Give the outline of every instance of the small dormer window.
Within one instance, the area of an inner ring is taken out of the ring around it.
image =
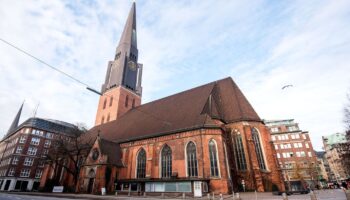
[[[95,148],[92,153],[92,158],[93,160],[97,160],[99,156],[99,152],[98,149]]]

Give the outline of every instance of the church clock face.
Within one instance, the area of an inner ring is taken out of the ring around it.
[[[93,160],[97,160],[99,156],[99,151],[96,149],[94,149],[92,153],[92,158]]]
[[[129,61],[128,64],[129,69],[133,71],[137,70],[136,69],[136,63],[132,61]]]

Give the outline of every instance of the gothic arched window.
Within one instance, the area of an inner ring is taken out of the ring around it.
[[[103,105],[103,109],[105,109],[106,108],[107,100],[108,99],[105,99]]]
[[[146,153],[144,149],[142,148],[139,152],[137,158],[137,173],[136,177],[139,178],[145,178],[146,172]]]
[[[266,167],[264,159],[263,154],[263,153],[261,145],[258,131],[254,128],[252,128],[252,137],[254,144],[256,153],[258,160],[259,167],[260,169],[264,169],[265,171]]]
[[[245,155],[242,138],[241,134],[239,132],[235,132],[234,139],[234,148],[236,164],[238,170],[245,170],[247,169],[246,158],[245,160]]]
[[[196,146],[193,142],[189,142],[187,145],[186,149],[187,161],[187,168],[188,176],[193,177],[197,177],[198,175],[197,163],[196,150]]]
[[[165,145],[162,150],[161,155],[161,177],[171,177],[172,171],[172,153],[171,148],[167,145]]]
[[[210,140],[209,144],[209,148],[210,164],[210,172],[211,176],[219,176],[218,161],[217,155],[217,151],[216,142],[215,144],[214,140]]]
[[[129,99],[128,94],[125,99],[125,107],[128,107],[128,103]]]
[[[109,106],[111,107],[113,103],[113,96],[110,97],[110,102]]]

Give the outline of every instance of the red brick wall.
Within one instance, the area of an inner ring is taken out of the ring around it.
[[[106,123],[107,122],[108,114],[110,117],[109,121],[115,120],[122,115],[132,108],[132,103],[134,99],[135,101],[135,107],[140,105],[141,103],[141,97],[135,93],[127,89],[122,86],[118,86],[107,91],[100,97],[95,121],[95,126],[101,124],[102,122],[102,118],[104,118],[104,123]],[[128,106],[125,106],[126,96],[128,96]],[[111,101],[111,97],[113,97],[112,104],[110,103]],[[106,100],[106,105],[104,109],[104,103]]]

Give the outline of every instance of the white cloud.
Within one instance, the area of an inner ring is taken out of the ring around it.
[[[320,136],[342,130],[342,107],[344,103],[346,90],[350,86],[349,68],[350,38],[349,13],[350,7],[348,1],[314,1],[278,2],[252,1],[248,3],[241,1],[166,1],[137,2],[139,61],[144,64],[143,91],[143,101],[146,102],[208,82],[231,75],[242,89],[260,116],[267,119],[286,118],[294,118],[303,130],[309,130],[315,145],[319,150],[321,145]],[[127,1],[92,1],[88,3],[67,1],[28,1],[0,2],[0,37],[12,42],[35,55],[69,73],[98,90],[105,76],[107,62],[112,58],[131,3]],[[38,112],[39,117],[52,118],[70,122],[84,122],[92,127],[94,120],[98,97],[80,85],[45,67],[41,64],[0,43],[0,52],[2,60],[0,64],[0,132],[5,133],[22,101],[26,99],[22,120],[28,118],[39,101],[40,105]],[[293,88],[281,90],[283,84],[294,84]]]

